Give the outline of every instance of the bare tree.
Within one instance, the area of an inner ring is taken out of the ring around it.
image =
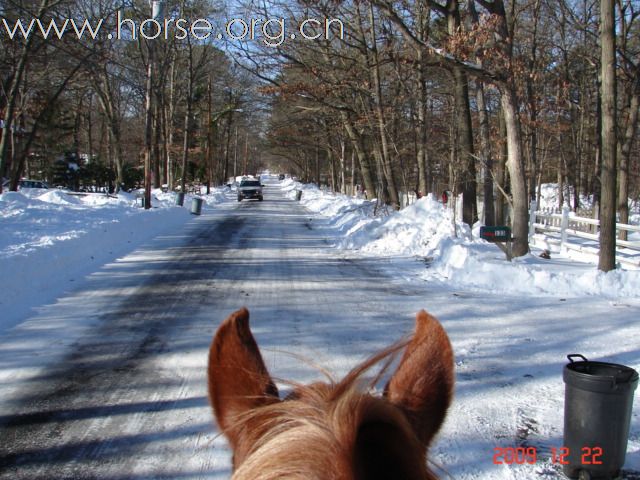
[[[23,41],[18,60],[13,70],[7,78],[8,89],[5,87],[7,92],[6,97],[6,102],[4,110],[3,127],[0,131],[0,176],[4,174],[8,168],[8,156],[10,139],[14,121],[16,105],[18,100],[20,87],[26,67],[32,54],[34,49],[42,47],[43,43],[39,41],[35,35],[29,35]],[[60,4],[62,0],[41,0],[36,12],[36,18],[44,18],[45,14]],[[0,182],[0,193],[2,193],[2,182]]]

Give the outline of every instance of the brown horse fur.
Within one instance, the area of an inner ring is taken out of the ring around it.
[[[437,479],[427,466],[426,459],[428,446],[442,424],[452,396],[453,384],[453,354],[448,337],[438,321],[423,310],[417,313],[415,332],[411,339],[384,350],[355,368],[340,383],[319,383],[298,387],[284,400],[279,399],[277,389],[267,370],[249,326],[249,311],[244,308],[230,315],[220,326],[212,342],[209,353],[208,382],[210,400],[219,426],[228,439],[233,451],[233,480],[262,480],[283,479],[316,480],[414,480]],[[404,353],[396,370],[381,396],[374,396],[363,389],[362,376],[368,369],[386,359],[403,349]]]

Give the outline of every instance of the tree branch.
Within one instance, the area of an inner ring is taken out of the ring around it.
[[[406,40],[415,48],[438,58],[447,67],[452,68],[456,67],[461,68],[467,73],[489,83],[502,84],[506,81],[502,75],[489,71],[479,64],[460,60],[454,56],[417,38],[388,2],[380,0],[372,0],[372,3],[379,7],[399,30]]]

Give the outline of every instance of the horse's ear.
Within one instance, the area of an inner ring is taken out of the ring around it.
[[[278,391],[267,370],[255,340],[249,328],[249,312],[245,307],[229,316],[219,327],[210,346],[208,368],[208,384],[209,396],[218,424],[223,432],[228,438],[234,451],[240,441],[241,432],[246,428],[236,428],[241,416],[254,408],[272,403],[278,399]]]
[[[443,328],[435,318],[422,310],[416,315],[416,326],[414,336],[408,344],[398,367],[385,389],[386,398],[405,412],[419,440],[427,447],[442,424],[452,397],[454,380],[453,353],[449,339]]]

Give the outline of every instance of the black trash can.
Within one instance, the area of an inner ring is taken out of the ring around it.
[[[564,439],[563,446],[568,449],[568,464],[563,466],[564,473],[568,478],[593,479],[614,479],[618,477],[625,460],[634,392],[638,384],[638,373],[630,367],[611,363],[588,361],[582,354],[567,355],[570,362],[564,367],[563,378],[565,386]],[[582,361],[574,361],[577,357]]]
[[[185,193],[177,193],[176,198],[176,205],[181,206],[185,205],[184,204]]]
[[[296,200],[299,201],[301,200],[302,196],[302,190],[296,190]]]
[[[193,198],[192,201],[191,209],[191,213],[196,215],[200,215],[203,203],[203,199],[199,198]]]

